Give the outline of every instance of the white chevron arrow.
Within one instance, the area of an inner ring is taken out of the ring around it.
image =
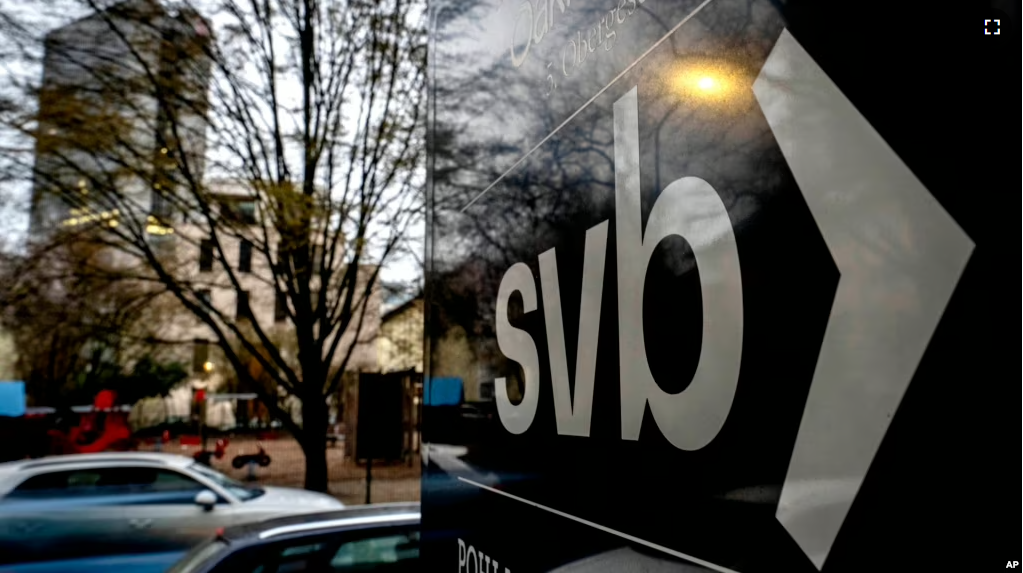
[[[822,568],[863,480],[974,248],[971,240],[786,29],[782,33],[752,88],[841,275],[782,493],[776,517],[818,569]]]

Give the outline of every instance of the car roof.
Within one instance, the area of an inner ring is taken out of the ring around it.
[[[330,511],[280,517],[228,527],[218,536],[229,542],[283,538],[291,535],[364,528],[370,526],[393,525],[418,523],[420,519],[420,503],[402,503],[376,504]]]
[[[188,466],[194,463],[193,459],[180,455],[156,452],[104,452],[104,453],[51,456],[37,459],[15,461],[0,464],[0,474],[7,475],[24,471],[45,469],[46,470],[73,469],[77,466],[89,467],[107,464],[118,465],[136,463],[159,465],[179,468]]]

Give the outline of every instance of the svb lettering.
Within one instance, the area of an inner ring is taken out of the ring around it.
[[[648,404],[659,431],[677,448],[694,451],[707,445],[717,436],[730,410],[737,386],[742,350],[743,328],[742,284],[735,237],[725,205],[710,184],[696,177],[684,177],[668,185],[654,203],[644,230],[641,218],[637,92],[635,88],[614,104],[615,204],[622,440],[638,440],[645,410]],[[646,271],[656,247],[666,236],[682,236],[692,248],[699,270],[703,309],[703,344],[697,369],[688,387],[681,393],[669,394],[660,389],[652,375],[645,350],[643,312]],[[570,394],[557,262],[555,248],[539,255],[540,279],[557,428],[560,435],[589,436],[608,228],[606,220],[587,231],[585,238],[579,332],[576,356],[574,398]],[[505,377],[495,380],[495,394],[500,421],[510,433],[521,434],[531,426],[539,400],[540,366],[535,342],[530,334],[509,324],[507,303],[516,291],[522,296],[524,314],[535,311],[539,300],[530,266],[520,262],[509,268],[500,283],[496,308],[496,331],[499,348],[506,357],[522,366],[524,386],[521,402],[516,405],[509,401]]]

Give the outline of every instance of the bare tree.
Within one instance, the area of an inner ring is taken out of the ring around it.
[[[16,38],[38,43],[23,56],[37,54],[46,71],[41,85],[11,71],[10,83],[21,87],[22,103],[38,101],[38,107],[0,110],[4,126],[34,145],[33,238],[45,229],[47,240],[96,244],[115,254],[117,280],[149,285],[151,292],[174,300],[185,316],[208,331],[241,383],[248,386],[298,440],[306,456],[306,488],[327,491],[326,455],[327,397],[334,394],[364,336],[381,266],[400,249],[411,226],[421,221],[422,177],[420,162],[425,51],[420,5],[410,1],[213,0],[166,7],[154,0],[133,0],[110,6],[95,0],[78,0],[87,15],[73,25],[73,33],[26,33]],[[267,304],[276,307],[273,319],[249,311],[248,291],[270,292]],[[293,416],[282,405],[276,387],[301,402],[301,416]],[[209,293],[236,293],[237,315]],[[25,161],[23,151],[6,153],[7,161]],[[258,272],[239,260],[251,255]]]
[[[33,250],[30,256],[5,253],[0,260],[0,325],[12,338],[18,350],[15,368],[19,378],[26,381],[30,397],[40,404],[65,405],[76,400],[89,401],[104,379],[116,386],[140,361],[152,363],[173,357],[164,345],[153,343],[164,314],[174,311],[158,299],[157,292],[143,284],[117,280],[115,272],[107,266],[101,251],[86,242]],[[127,392],[119,387],[121,398],[128,400],[164,393],[166,389],[155,389],[146,382],[131,381],[136,387]]]

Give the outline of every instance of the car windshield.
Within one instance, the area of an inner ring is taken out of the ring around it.
[[[219,472],[201,464],[193,464],[190,469],[213,481],[218,485],[229,491],[233,495],[241,501],[247,501],[258,497],[264,494],[264,490],[254,486],[247,486]]]

